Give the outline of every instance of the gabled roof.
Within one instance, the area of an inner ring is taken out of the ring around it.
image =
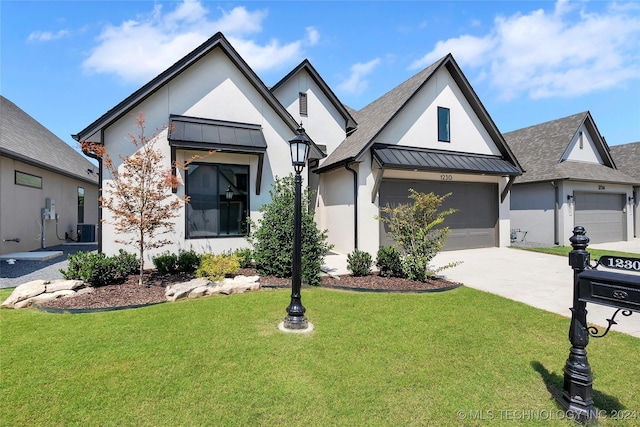
[[[332,104],[340,113],[345,120],[346,124],[346,131],[348,132],[356,128],[357,124],[350,112],[338,98],[307,59],[306,59],[296,67],[270,89],[274,93],[292,78],[303,70],[307,72],[324,93]]]
[[[516,184],[522,183],[568,179],[572,180],[629,183],[633,182],[633,178],[617,170],[606,143],[601,136],[590,113],[587,111],[503,134],[505,139],[522,164],[526,172],[516,180]],[[562,161],[563,156],[578,131],[583,124],[589,133],[604,164],[597,164],[573,161]]]
[[[227,40],[222,33],[218,32],[198,47],[125,99],[77,134],[72,136],[75,140],[80,141],[89,139],[93,142],[102,143],[100,134],[101,130],[107,127],[130,112],[139,104],[169,82],[216,48],[220,48],[261,95],[266,102],[288,126],[294,134],[298,128],[298,124],[272,93]],[[315,154],[318,158],[324,157],[321,150],[313,143],[310,156]]]
[[[504,159],[521,169],[519,164],[493,121],[451,54],[448,54],[428,67],[421,71],[357,112],[355,118],[359,124],[357,130],[347,137],[336,150],[328,156],[316,172],[321,172],[333,169],[343,164],[361,160],[362,156],[376,141],[376,137],[383,131],[439,70],[445,67],[449,72],[483,125],[500,151]]]
[[[95,185],[98,180],[97,167],[75,150],[5,97],[0,95],[1,110],[0,115],[0,153],[4,156],[11,158]]]
[[[610,151],[619,170],[624,173],[636,179],[639,185],[640,183],[640,142],[635,142],[621,145],[611,146]]]

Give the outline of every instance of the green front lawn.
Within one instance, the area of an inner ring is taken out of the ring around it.
[[[537,247],[522,247],[512,246],[513,248],[526,250],[556,255],[567,256],[573,248],[570,246]],[[602,249],[587,248],[587,250],[590,254],[591,259],[594,260],[598,259],[604,255],[609,255],[625,257],[640,258],[640,253],[635,253],[625,252]]]
[[[183,426],[288,426],[529,425],[574,425],[563,419],[551,394],[562,390],[562,370],[569,351],[568,333],[569,319],[487,293],[462,287],[451,291],[427,294],[352,293],[319,288],[303,289],[303,302],[315,330],[307,335],[284,334],[277,329],[289,302],[289,290],[279,290],[188,300],[129,310],[77,315],[57,315],[28,310],[1,310],[0,358],[0,426],[92,426],[96,425]],[[640,411],[640,339],[612,331],[605,339],[592,340],[587,348],[594,375],[594,399],[598,408],[610,414],[620,410]],[[604,426],[630,426],[640,424],[640,414],[629,412],[629,420],[600,419]],[[10,291],[1,291],[3,301]]]

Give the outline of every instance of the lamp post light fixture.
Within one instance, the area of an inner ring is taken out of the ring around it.
[[[295,173],[294,225],[293,259],[292,278],[292,287],[291,300],[287,309],[287,315],[282,323],[285,330],[299,331],[309,328],[309,323],[304,315],[306,310],[302,304],[301,299],[301,239],[302,229],[301,192],[302,179],[301,174],[306,162],[309,150],[310,141],[306,135],[301,123],[296,132],[296,136],[289,141],[290,146],[292,163]]]

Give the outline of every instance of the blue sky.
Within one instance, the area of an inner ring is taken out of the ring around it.
[[[247,2],[177,1],[1,1],[0,6],[0,92],[70,145],[77,146],[70,135],[78,132],[215,33],[221,30],[268,87],[274,84],[307,57],[344,104],[358,110],[446,54],[451,52],[500,130],[505,132],[590,110],[601,133],[611,146],[640,140],[640,2],[575,1],[351,1],[251,1]]]

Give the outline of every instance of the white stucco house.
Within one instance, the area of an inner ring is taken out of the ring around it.
[[[505,139],[525,169],[525,173],[517,178],[511,190],[511,225],[514,230],[514,239],[549,245],[568,245],[574,226],[584,226],[591,242],[596,243],[629,240],[633,238],[633,198],[634,186],[638,186],[638,180],[618,170],[606,142],[599,132],[589,111],[539,124],[504,134]]]
[[[328,230],[329,239],[337,252],[348,253],[357,247],[374,255],[381,244],[386,244],[386,232],[376,218],[382,205],[407,201],[408,188],[443,193],[453,192],[447,203],[461,211],[447,223],[452,229],[447,249],[509,245],[509,188],[522,169],[492,120],[451,55],[446,56],[359,111],[344,106],[310,63],[305,60],[271,88],[267,88],[222,34],[218,33],[74,136],[75,140],[102,143],[112,159],[132,154],[126,134],[135,133],[134,114],[145,112],[147,130],[171,125],[159,134],[167,163],[215,150],[214,154],[193,163],[187,171],[176,171],[184,183],[176,189],[176,196],[188,195],[190,199],[176,224],[172,247],[165,247],[160,251],[187,248],[215,253],[246,246],[244,218],[259,219],[259,207],[269,202],[269,190],[275,179],[293,173],[288,143],[301,123],[313,144],[308,164],[303,173],[304,182],[317,192],[312,204],[320,228]],[[101,249],[108,254],[118,250],[108,212],[102,210]],[[110,178],[101,170],[102,189]],[[224,196],[230,190],[233,194],[229,200]]]
[[[94,242],[98,215],[98,180],[97,167],[15,104],[4,96],[0,97],[0,254],[28,251],[55,246],[70,241]]]

